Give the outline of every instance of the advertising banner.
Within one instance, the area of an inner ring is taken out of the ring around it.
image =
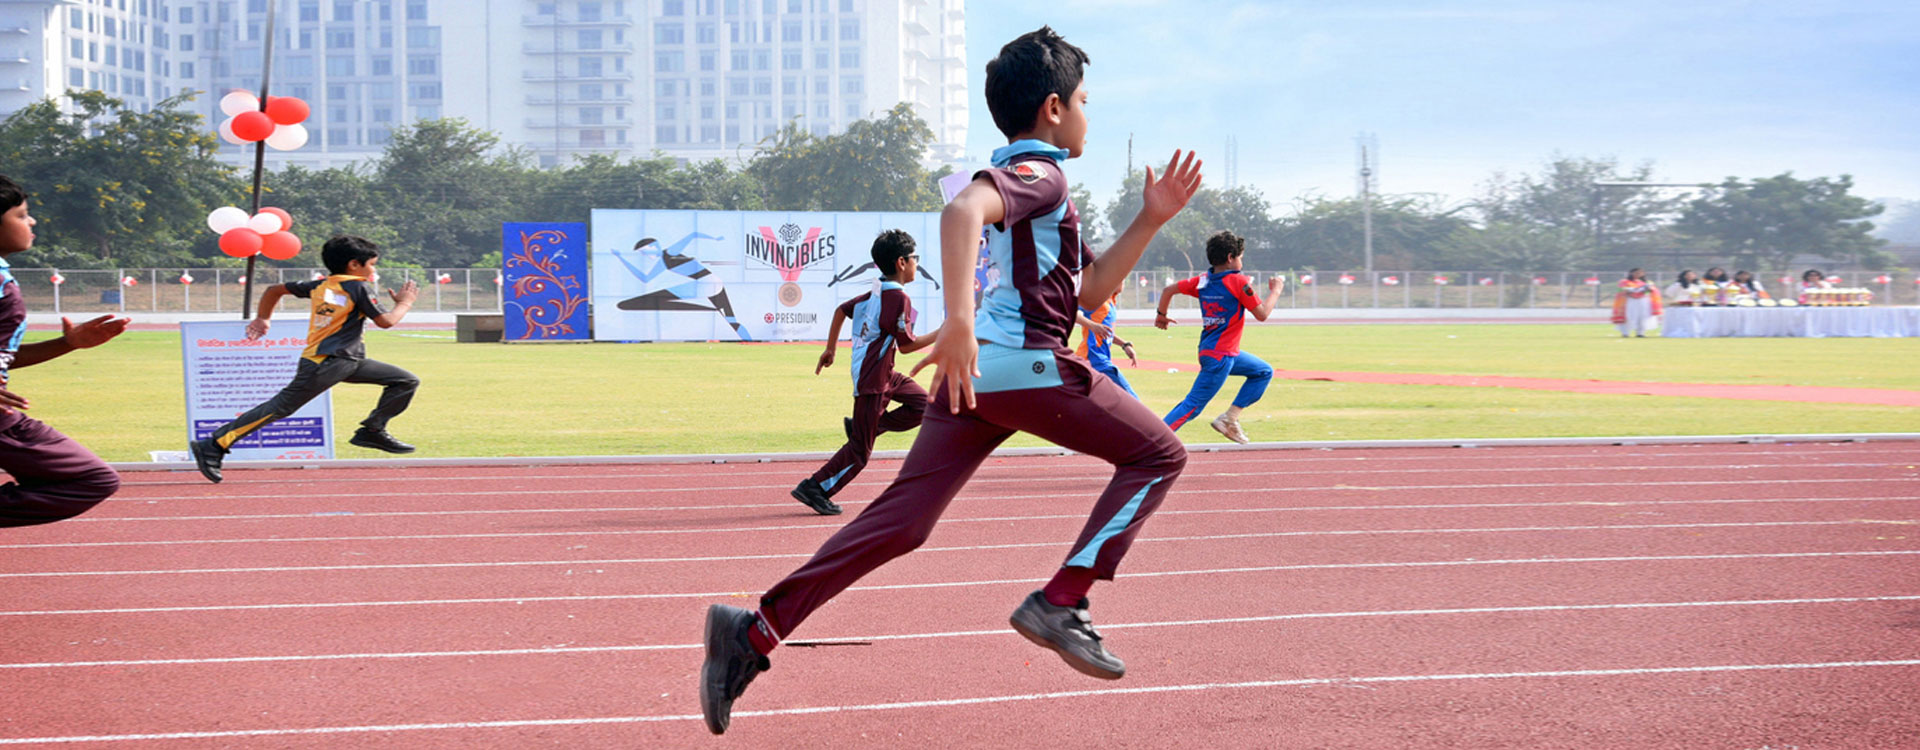
[[[586,225],[578,223],[504,223],[503,230],[502,263],[504,336],[505,341],[586,340],[590,338],[590,314],[587,284],[589,279]]]
[[[244,320],[225,321],[193,321],[181,323],[188,432],[188,441],[203,439],[224,424],[275,395],[292,380],[300,356],[306,345],[305,336],[270,336],[257,340],[246,340]],[[333,457],[330,392],[321,394],[292,415],[261,428],[234,444],[226,460],[294,460],[329,459]]]
[[[902,229],[915,238],[921,277],[906,289],[917,311],[916,336],[937,329],[944,320],[939,284],[938,214],[865,212],[741,212],[596,209],[591,214],[593,258],[592,269],[593,337],[601,341],[774,341],[823,340],[829,331],[834,308],[841,302],[871,290],[879,274],[870,257],[872,243],[882,230]]]

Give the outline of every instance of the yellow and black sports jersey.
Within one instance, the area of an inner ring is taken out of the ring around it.
[[[363,322],[368,318],[386,314],[375,299],[371,283],[365,278],[349,275],[334,275],[318,280],[284,284],[287,293],[311,300],[311,314],[304,358],[317,363],[329,356],[338,356],[351,359],[363,359],[365,355],[362,337]]]

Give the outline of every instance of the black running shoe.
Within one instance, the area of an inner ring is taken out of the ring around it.
[[[771,668],[769,659],[755,650],[748,637],[749,630],[757,625],[757,614],[747,609],[717,604],[708,609],[705,630],[705,659],[701,671],[700,698],[703,715],[708,728],[715,735],[723,734],[729,726],[732,705],[756,675]]]
[[[1087,599],[1083,598],[1073,607],[1056,606],[1047,601],[1041,591],[1035,590],[1012,615],[1010,621],[1015,630],[1031,641],[1056,652],[1073,668],[1085,674],[1103,679],[1120,679],[1125,673],[1124,663],[1105,649],[1101,642],[1102,637],[1091,625]]]
[[[404,454],[411,453],[416,450],[414,446],[400,441],[384,430],[374,430],[362,428],[355,432],[348,442],[352,445],[397,454]]]
[[[210,437],[209,439],[190,441],[190,452],[200,473],[212,483],[219,483],[223,480],[222,469],[222,462],[226,451],[218,446]]]
[[[801,481],[790,493],[793,497],[813,510],[820,515],[840,515],[843,511],[841,507],[832,502],[825,490],[817,481],[809,477]]]

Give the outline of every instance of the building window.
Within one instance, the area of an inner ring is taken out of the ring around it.
[[[318,22],[320,13],[317,0],[309,0],[300,5],[298,12],[299,20],[303,22]]]
[[[581,2],[578,7],[578,13],[579,19],[583,21],[596,22],[603,20],[602,15],[602,3],[598,2]]]
[[[859,119],[861,115],[861,107],[859,102],[850,101],[845,104],[846,117],[849,119]]]
[[[847,48],[841,50],[840,57],[840,67],[843,69],[858,69],[860,66],[860,52],[858,48]]]
[[[719,142],[720,136],[720,126],[708,125],[702,126],[700,131],[702,143],[715,143]]]
[[[326,32],[326,41],[328,49],[352,49],[354,45],[354,32],[350,29],[334,29]]]
[[[677,119],[677,107],[671,102],[660,102],[656,104],[656,119],[661,120],[672,120]]]
[[[672,97],[677,95],[679,88],[676,80],[669,79],[656,81],[656,95],[662,97]]]
[[[814,65],[815,69],[827,69],[830,65],[830,52],[826,50],[816,50],[815,54]]]
[[[714,79],[709,78],[701,80],[701,94],[704,96],[715,96],[717,92],[717,85]]]
[[[333,16],[335,21],[349,21],[353,20],[353,2],[350,0],[335,0]]]
[[[329,76],[354,76],[354,58],[350,56],[328,56],[326,64],[326,71]]]
[[[406,8],[406,19],[411,20],[422,21],[426,20],[427,14],[427,9],[425,0],[408,0]]]
[[[683,0],[663,0],[662,5],[662,12],[663,16],[676,17],[684,15],[684,4]]]
[[[842,94],[858,94],[862,93],[862,79],[856,76],[850,76],[842,78]]]
[[[371,59],[371,75],[381,76],[391,75],[392,71],[392,58],[385,56],[376,56]]]
[[[738,77],[729,78],[729,94],[735,96],[743,96],[747,95],[749,86],[747,79]]]
[[[754,86],[754,91],[755,95],[764,96],[768,96],[772,94],[772,83],[771,78],[761,77],[755,79]]]
[[[815,82],[814,93],[819,96],[827,96],[830,92],[829,78],[823,76],[815,78]]]
[[[440,36],[438,27],[412,27],[407,30],[408,47],[416,49],[435,49],[439,47]]]
[[[669,144],[677,142],[678,130],[677,126],[669,125],[661,125],[656,127],[655,139],[656,143]]]
[[[854,0],[840,0],[840,12],[847,13],[855,12],[854,4]]]
[[[701,120],[713,120],[716,114],[714,105],[710,104],[701,104]]]
[[[583,101],[598,101],[604,98],[604,90],[602,85],[598,84],[583,84],[578,87],[579,99]]]
[[[732,143],[738,143],[741,141],[740,134],[740,126],[733,124],[725,125],[725,142]]]
[[[655,66],[656,72],[682,72],[684,68],[684,54],[679,52],[662,52],[656,54]]]
[[[787,50],[782,53],[782,69],[790,71],[802,68],[802,55],[800,51],[796,50]]]
[[[596,77],[601,76],[603,71],[601,59],[596,57],[585,57],[579,59],[578,64],[579,75],[586,77]]]
[[[584,130],[580,131],[579,138],[580,145],[584,147],[601,147],[605,145],[605,130]]]
[[[604,110],[599,107],[584,107],[579,110],[578,114],[580,123],[586,125],[601,125],[604,121]]]
[[[701,44],[714,44],[717,40],[716,30],[714,24],[699,24],[696,28],[696,41]]]
[[[801,22],[797,21],[787,21],[782,24],[782,42],[799,42],[803,41],[803,28]]]
[[[856,20],[849,19],[842,21],[840,28],[840,39],[843,41],[857,41],[859,38],[859,22]]]
[[[736,50],[731,53],[729,70],[739,71],[747,69],[748,65],[748,53],[743,50]]]
[[[69,69],[69,86],[77,88],[81,88],[85,86],[85,74],[83,70],[77,67]]]
[[[410,98],[419,100],[439,100],[441,96],[441,85],[436,82],[431,83],[414,83],[409,85]]]
[[[716,68],[716,58],[714,53],[709,51],[704,51],[699,53],[700,61],[699,65],[701,71],[714,71]]]
[[[432,56],[413,56],[408,58],[408,74],[413,75],[437,75],[437,58]]]
[[[677,24],[664,24],[655,27],[655,43],[660,44],[682,44],[684,40],[684,26]]]
[[[790,76],[783,78],[782,91],[784,96],[793,97],[799,95],[799,86],[796,79]]]

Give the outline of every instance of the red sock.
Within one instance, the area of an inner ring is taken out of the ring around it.
[[[779,644],[779,638],[775,635],[770,622],[764,612],[756,612],[756,619],[754,625],[749,629],[748,638],[753,648],[763,656],[768,654]]]
[[[1077,605],[1080,600],[1085,598],[1095,579],[1093,568],[1073,567],[1062,567],[1043,589],[1043,596],[1051,604],[1056,606],[1071,607]]]

